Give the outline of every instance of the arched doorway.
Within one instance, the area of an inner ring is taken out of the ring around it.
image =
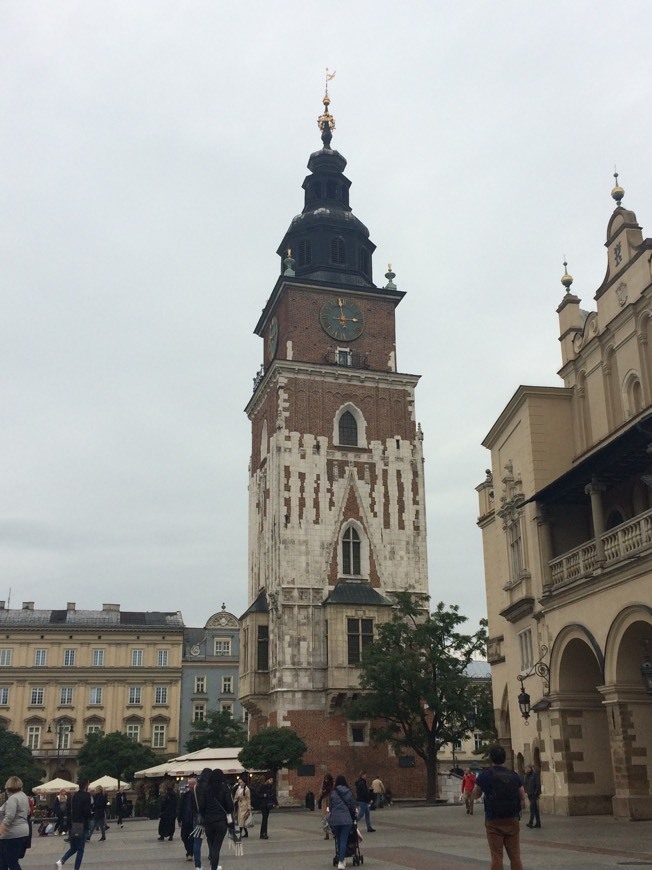
[[[582,626],[569,626],[557,639],[552,655],[552,684],[559,688],[551,697],[550,721],[552,756],[551,777],[547,777],[552,792],[542,804],[544,810],[566,815],[611,814],[614,789],[612,769],[609,763],[610,751],[609,729],[601,692],[598,687],[603,685],[603,658],[595,639]]]

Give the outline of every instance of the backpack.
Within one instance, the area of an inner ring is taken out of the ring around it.
[[[495,818],[512,818],[520,815],[521,803],[518,783],[513,772],[505,768],[496,767],[492,769],[492,792],[489,799],[489,803],[492,814]]]

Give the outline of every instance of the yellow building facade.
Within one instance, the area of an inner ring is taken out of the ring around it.
[[[542,771],[542,810],[562,814],[604,813],[631,819],[652,819],[652,494],[652,239],[645,238],[634,213],[621,205],[624,192],[617,184],[612,193],[617,205],[607,225],[608,266],[604,280],[595,293],[595,309],[583,311],[567,271],[561,282],[567,290],[558,307],[563,387],[519,387],[483,441],[492,458],[485,480],[477,487],[484,554],[489,627],[488,659],[490,663],[498,734],[517,768],[531,761]]]
[[[9,609],[0,601],[0,724],[21,736],[37,760],[46,770],[47,779],[58,777],[70,780],[77,776],[77,756],[89,733],[96,731],[107,733],[118,731],[166,756],[178,754],[181,669],[183,646],[183,621],[180,613],[144,612],[122,612],[118,604],[104,604],[101,611],[79,610],[70,602],[64,610],[37,610],[32,602],[24,602],[21,609]]]

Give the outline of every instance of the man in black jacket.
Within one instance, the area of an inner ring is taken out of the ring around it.
[[[197,779],[191,776],[188,780],[188,787],[181,797],[177,817],[180,828],[180,834],[184,845],[187,860],[194,859],[195,868],[201,868],[201,837],[194,837],[192,833],[198,822],[199,813],[198,806],[198,798],[196,794]]]
[[[99,827],[101,832],[100,842],[106,840],[105,832],[107,827],[106,823],[107,797],[100,785],[96,789],[92,804],[93,808],[93,819],[86,840],[90,840],[96,828]]]
[[[371,826],[370,813],[370,804],[372,797],[367,782],[367,776],[366,771],[362,771],[358,779],[355,783],[356,794],[356,798],[358,805],[358,819],[364,814],[367,832],[375,832],[375,829]]]
[[[74,869],[79,870],[82,862],[86,840],[86,835],[92,815],[91,800],[88,790],[88,780],[79,779],[79,789],[68,799],[68,826],[70,834],[70,846],[67,852],[56,863],[56,868],[61,868],[72,855],[76,854]]]

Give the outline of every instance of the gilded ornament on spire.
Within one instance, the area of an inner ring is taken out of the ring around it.
[[[325,92],[323,99],[324,111],[318,118],[318,125],[322,133],[321,137],[325,148],[330,149],[330,144],[332,137],[332,132],[335,128],[335,118],[329,113],[330,99],[328,92],[328,82],[334,78],[337,71],[329,72],[328,66],[326,69]]]
[[[619,185],[618,180],[618,173],[616,170],[614,173],[615,185],[611,192],[611,196],[616,202],[618,207],[620,205],[625,193],[624,189]]]
[[[563,276],[561,280],[562,285],[566,288],[566,292],[570,294],[570,289],[573,282],[573,277],[567,273],[567,262],[565,258],[563,263],[565,271]]]

